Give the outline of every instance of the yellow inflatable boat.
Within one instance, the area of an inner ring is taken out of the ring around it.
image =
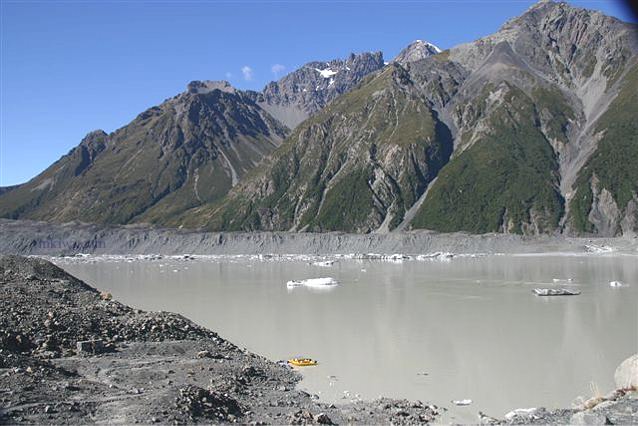
[[[288,360],[288,363],[292,365],[300,367],[317,365],[317,361],[307,358],[295,358]]]

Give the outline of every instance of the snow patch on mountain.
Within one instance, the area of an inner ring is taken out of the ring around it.
[[[435,51],[437,53],[441,53],[442,51],[439,47],[429,42],[421,40],[415,40],[415,43],[423,44],[428,47]]]
[[[319,72],[322,77],[325,78],[329,78],[337,74],[337,71],[333,71],[331,68],[327,68],[322,70],[315,68],[315,71]]]
[[[397,55],[397,56],[393,61],[404,65],[441,53],[442,50],[437,46],[429,42],[421,40],[416,40],[411,43]]]

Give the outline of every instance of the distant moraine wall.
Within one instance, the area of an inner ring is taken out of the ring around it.
[[[625,252],[636,253],[637,238],[598,238],[594,239],[553,237],[549,236],[531,237],[497,234],[471,235],[459,233],[443,234],[426,231],[417,231],[385,234],[303,233],[269,232],[241,233],[218,233],[154,228],[138,226],[122,226],[106,227],[98,225],[71,223],[59,225],[40,222],[0,219],[0,254],[46,255],[55,256],[81,253],[100,254],[161,254],[165,255],[188,254],[212,255],[259,254],[333,254],[368,253],[391,254],[395,253],[418,254],[440,251],[459,253],[521,253],[544,252],[585,252],[590,244],[611,246]]]

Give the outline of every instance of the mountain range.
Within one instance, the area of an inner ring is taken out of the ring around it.
[[[351,55],[347,59],[309,63],[260,91],[239,91],[226,82],[192,81],[184,92],[140,114],[131,123],[110,134],[100,131],[90,132],[79,145],[31,181],[0,191],[0,217],[64,222],[73,220],[111,224],[142,223],[215,230],[258,230],[380,232],[425,229],[447,232],[592,235],[635,235],[638,230],[638,91],[638,27],[600,13],[547,0],[540,2],[490,36],[443,51],[419,39],[405,48],[395,59],[386,64],[380,52]]]
[[[192,81],[184,92],[139,114],[132,122],[110,134],[100,130],[89,133],[80,144],[38,176],[24,184],[13,188],[0,198],[0,217],[37,219],[58,222],[74,220],[103,223],[160,222],[186,210],[221,198],[251,170],[276,149],[290,132],[290,128],[357,84],[364,75],[384,67],[383,56],[379,53],[366,53],[327,63],[310,63],[266,87],[263,92],[239,91],[224,81]]]

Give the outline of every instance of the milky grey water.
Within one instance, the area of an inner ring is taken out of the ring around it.
[[[301,387],[319,395],[328,402],[357,398],[372,399],[381,395],[429,401],[452,409],[447,418],[458,421],[475,421],[478,410],[500,417],[513,408],[541,406],[568,408],[578,395],[591,396],[591,385],[606,393],[613,388],[613,372],[620,362],[638,350],[638,257],[551,256],[490,256],[474,258],[455,258],[450,262],[414,260],[399,262],[340,260],[331,267],[312,266],[306,261],[266,261],[243,259],[222,259],[122,261],[61,263],[66,270],[102,290],[110,291],[116,299],[142,309],[176,311],[241,346],[274,360],[303,354],[315,358],[320,365],[304,369]],[[341,284],[330,289],[286,288],[287,280],[333,276]],[[583,292],[577,297],[538,297],[531,293],[532,288],[564,286]],[[453,408],[450,400],[473,399],[469,407]],[[619,288],[610,287],[610,281],[621,281],[627,285]],[[572,279],[572,283],[553,283],[553,279]]]

